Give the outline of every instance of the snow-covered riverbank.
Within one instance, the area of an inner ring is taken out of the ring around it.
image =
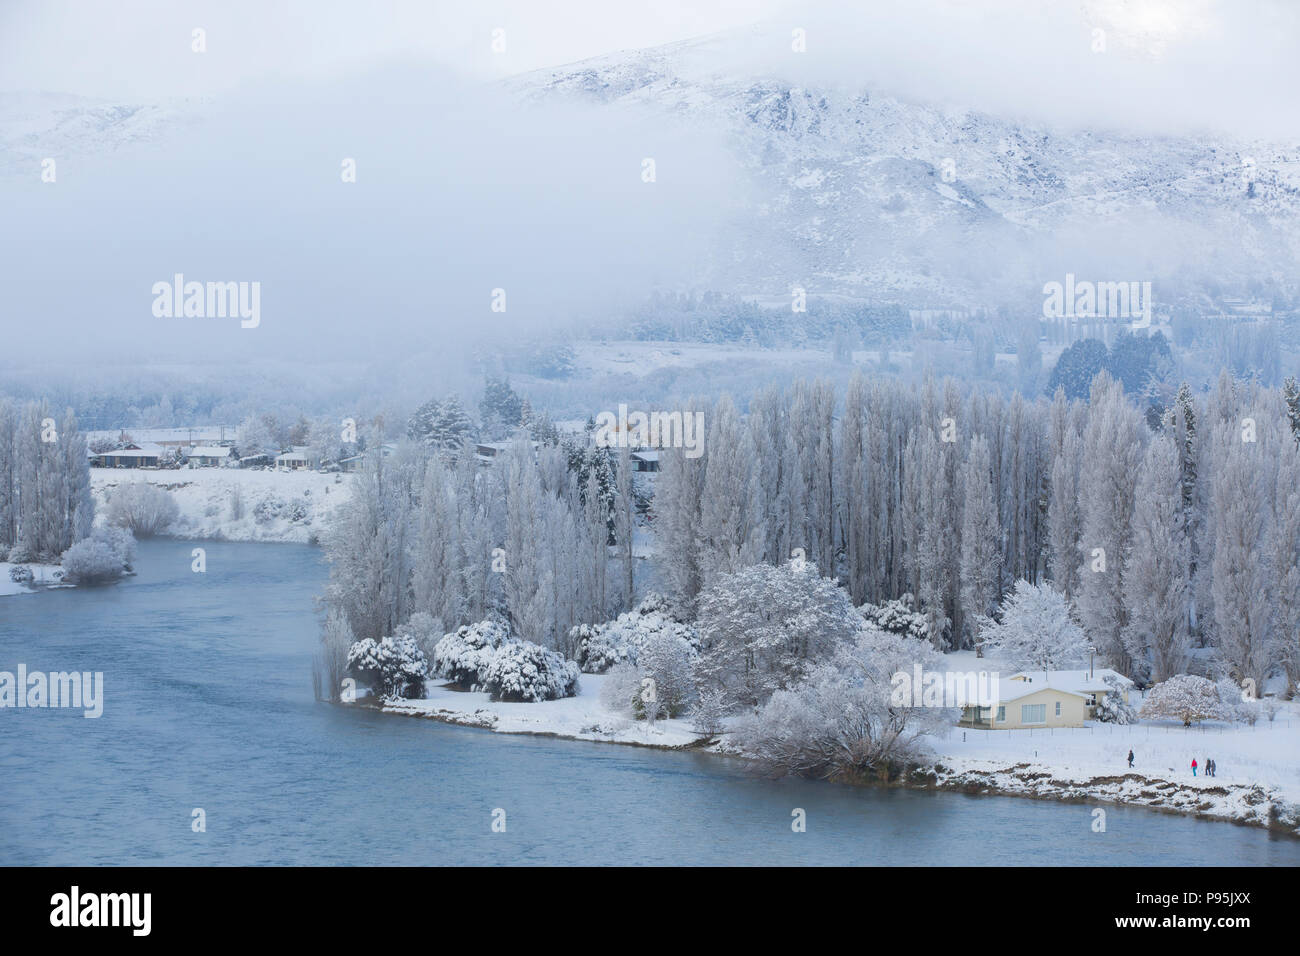
[[[915,770],[900,782],[911,786],[1078,802],[1122,804],[1271,828],[1300,836],[1300,718],[1286,710],[1275,721],[1254,726],[1209,724],[1204,729],[1146,723],[1120,727],[1096,723],[1073,729],[997,732],[954,729],[945,737],[930,742],[930,764]],[[388,700],[378,706],[383,712],[487,729],[502,733],[530,734],[670,749],[690,748],[743,757],[725,735],[719,742],[702,739],[689,720],[661,720],[652,728],[607,711],[598,700],[605,676],[583,674],[577,698],[529,704],[492,702],[486,693],[456,691],[429,681],[426,699]],[[1194,755],[1203,766],[1206,756],[1213,757],[1221,769],[1216,778],[1192,777],[1189,767]],[[1135,755],[1135,768],[1128,771],[1126,759],[1130,747]]]
[[[34,593],[42,587],[69,587],[73,585],[63,584],[61,580],[62,569],[57,565],[0,562],[0,597],[13,595]],[[11,570],[17,567],[28,568],[32,573],[31,583],[24,583],[13,580]]]
[[[323,474],[308,470],[288,472],[216,468],[148,471],[92,468],[91,477],[97,515],[103,516],[113,489],[125,482],[144,481],[167,490],[180,508],[180,517],[166,533],[170,537],[243,541],[312,543],[328,525],[338,507],[348,499],[352,476],[344,474]]]

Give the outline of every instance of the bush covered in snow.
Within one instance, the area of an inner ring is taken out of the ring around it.
[[[27,585],[32,583],[34,579],[34,574],[30,568],[22,565],[12,565],[9,570],[9,575],[11,582],[19,584]]]
[[[938,672],[944,668],[943,657],[927,642],[885,632],[870,625],[849,645],[838,650],[832,662],[817,666],[807,677],[789,688],[776,690],[757,713],[740,721],[736,741],[772,775],[794,774],[822,778],[865,772],[881,772],[920,757],[919,744],[923,737],[944,732],[956,716],[952,709],[924,706],[919,699],[901,703],[893,699],[893,674],[910,673],[917,664],[924,670]]]
[[[413,639],[406,637],[385,637],[377,642],[369,638],[354,643],[348,650],[347,668],[363,683],[385,696],[422,696],[424,679],[428,670],[428,661]]]
[[[643,680],[643,710],[650,719],[665,717],[675,718],[682,714],[693,698],[693,666],[697,653],[690,642],[677,634],[661,631],[650,636],[641,649],[638,664]],[[653,683],[646,685],[644,681],[648,678]]]
[[[109,583],[117,580],[130,571],[134,555],[135,542],[130,532],[122,528],[99,528],[90,536],[75,543],[63,553],[61,560],[65,583],[88,585]]]
[[[1112,690],[1098,697],[1094,712],[1094,719],[1104,723],[1113,723],[1119,725],[1128,725],[1138,722],[1138,713],[1136,709],[1126,702],[1118,691]]]
[[[928,639],[929,631],[925,615],[915,610],[915,601],[912,594],[906,592],[901,598],[889,600],[879,605],[868,603],[861,605],[858,610],[865,620],[888,632],[907,636],[917,639]]]
[[[620,662],[609,669],[601,689],[600,699],[603,706],[622,716],[651,720],[682,715],[694,698],[693,665],[698,652],[687,640],[673,633],[665,631],[652,635],[640,650],[638,663]]]
[[[650,594],[634,610],[621,614],[615,620],[596,625],[584,624],[570,630],[570,646],[576,648],[578,661],[582,671],[588,673],[603,673],[619,663],[636,663],[641,649],[651,637],[660,634],[668,634],[687,641],[693,648],[699,646],[695,628],[674,619],[667,601],[660,595]]]
[[[610,668],[606,673],[604,682],[601,684],[599,698],[601,705],[606,709],[621,716],[628,717],[636,716],[637,701],[641,692],[641,674],[638,667],[629,663],[619,663]]]
[[[530,642],[519,641],[502,644],[497,650],[483,675],[483,685],[494,701],[524,702],[536,702],[574,696],[577,692],[579,672],[577,665],[557,653]]]
[[[1144,719],[1165,718],[1182,720],[1185,726],[1190,726],[1193,720],[1222,719],[1228,716],[1215,683],[1204,677],[1181,674],[1153,686],[1148,692],[1139,715]]]
[[[492,621],[482,621],[460,627],[457,631],[444,635],[434,646],[431,661],[431,672],[463,687],[476,690],[483,686],[485,674],[497,650],[515,641],[502,624]]]
[[[139,537],[149,537],[165,532],[179,516],[179,508],[171,493],[145,481],[133,481],[121,485],[112,491],[105,518],[109,525],[127,529]]]

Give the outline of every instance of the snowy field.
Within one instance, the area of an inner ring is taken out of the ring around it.
[[[145,481],[170,491],[180,510],[180,517],[167,534],[179,538],[308,543],[328,526],[337,508],[347,499],[352,476],[345,474],[323,474],[313,471],[284,472],[219,468],[164,470],[91,469],[91,477],[98,520],[102,521],[111,491],[124,482]]]

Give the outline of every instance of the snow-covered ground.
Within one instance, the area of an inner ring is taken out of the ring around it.
[[[701,736],[694,732],[688,719],[661,719],[651,728],[643,721],[634,721],[610,712],[600,704],[599,697],[605,675],[582,674],[579,680],[579,691],[576,697],[538,703],[491,702],[487,693],[455,691],[433,681],[427,683],[427,699],[384,703],[384,712],[437,719],[448,722],[491,729],[498,732],[546,734],[572,738],[668,748],[680,747],[697,741]]]
[[[946,738],[933,742],[937,783],[945,787],[1047,797],[1118,802],[1267,825],[1272,811],[1282,818],[1281,823],[1300,836],[1300,714],[1293,708],[1279,712],[1272,723],[1263,718],[1254,726],[1212,722],[1186,729],[1179,723],[1145,721],[1126,726],[1090,722],[1082,728],[997,731],[951,729]],[[1216,761],[1215,777],[1203,776],[1207,757]],[[1132,749],[1135,767],[1129,771],[1126,754]],[[1190,767],[1193,757],[1200,766],[1194,778]]]
[[[60,574],[62,569],[56,565],[48,565],[25,563],[20,565],[6,562],[0,562],[0,596],[35,593],[35,589],[26,585],[11,580],[10,569],[19,566],[25,567],[31,570],[33,574],[33,583],[37,585],[71,587],[72,585],[62,584],[56,574]]]
[[[112,490],[124,482],[145,481],[168,490],[180,509],[180,517],[168,532],[169,536],[239,541],[310,542],[328,526],[337,508],[348,499],[352,475],[342,474],[323,474],[313,471],[268,471],[227,468],[159,470],[90,469],[98,520],[102,520]],[[242,517],[235,517],[236,498],[242,503]]]

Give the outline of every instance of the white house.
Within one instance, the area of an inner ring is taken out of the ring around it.
[[[963,709],[960,726],[987,729],[1015,729],[1059,727],[1082,727],[1084,721],[1093,717],[1098,699],[1113,689],[1127,702],[1134,685],[1132,681],[1115,671],[1103,668],[1097,669],[1019,672],[998,681],[998,699],[996,708],[971,706]],[[1116,682],[1115,688],[1105,681],[1108,676]]]
[[[319,467],[319,455],[313,450],[306,446],[295,446],[292,450],[276,456],[275,461],[276,470],[305,470]]]
[[[232,449],[228,447],[202,446],[196,446],[187,449],[187,461],[190,468],[205,467],[224,467],[232,461]]]

